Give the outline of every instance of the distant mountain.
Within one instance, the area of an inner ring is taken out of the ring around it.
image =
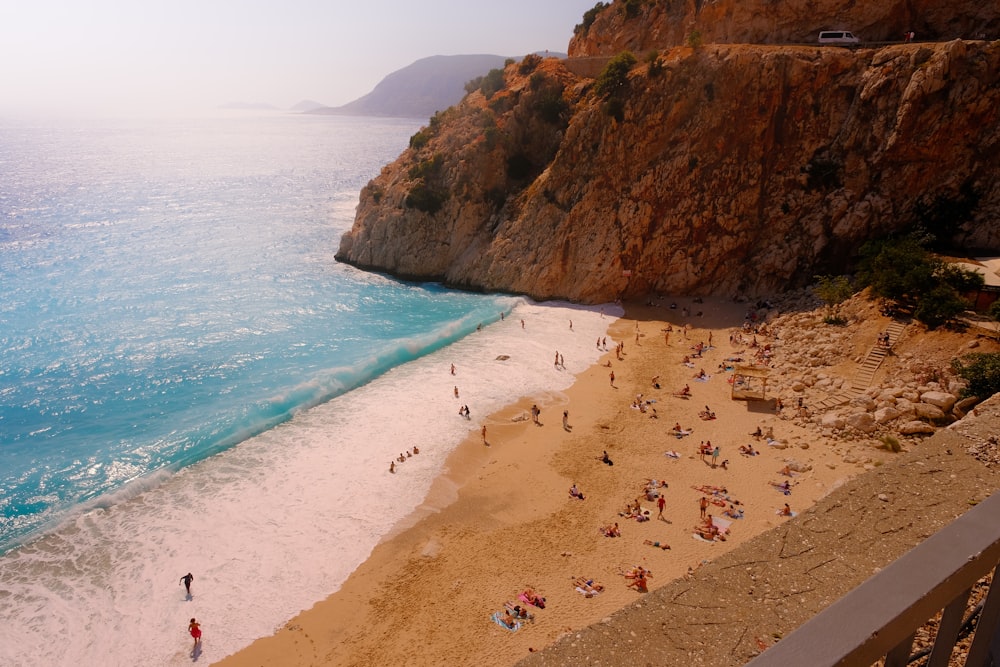
[[[502,68],[507,57],[481,54],[475,55],[433,56],[421,59],[406,67],[389,74],[369,94],[342,106],[317,109],[305,113],[346,115],[407,117],[425,119],[437,112],[457,104],[465,95],[464,85],[472,79],[487,74],[491,69]]]
[[[302,100],[290,108],[289,111],[300,113],[306,113],[311,112],[317,109],[325,108],[324,104],[311,100]]]

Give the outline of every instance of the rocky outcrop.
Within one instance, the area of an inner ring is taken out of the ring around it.
[[[1000,31],[1000,14],[988,3],[961,2],[943,3],[933,0],[901,0],[871,3],[811,2],[806,12],[800,3],[777,3],[770,0],[740,0],[648,2],[620,0],[606,3],[602,10],[589,12],[575,30],[569,48],[570,57],[612,55],[628,50],[638,54],[688,43],[693,34],[706,43],[805,44],[815,43],[820,30],[849,30],[866,42],[901,41],[906,31],[914,31],[918,40],[972,39],[985,34],[995,39]]]
[[[472,92],[460,105],[438,115],[412,139],[410,147],[362,191],[355,224],[342,240],[338,260],[408,278],[441,280],[452,286],[589,302],[644,296],[649,293],[760,294],[809,283],[817,273],[836,273],[865,240],[913,225],[931,210],[952,212],[945,225],[957,243],[980,248],[1000,248],[1000,43],[954,41],[940,44],[911,44],[856,51],[810,47],[731,46],[679,47],[661,54],[657,62],[633,67],[625,84],[609,99],[596,95],[593,80],[577,77],[553,58],[507,65],[502,88]]]

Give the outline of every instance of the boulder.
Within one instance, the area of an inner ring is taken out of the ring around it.
[[[876,410],[873,415],[874,419],[877,424],[884,424],[893,420],[900,416],[900,411],[894,407],[888,406]]]
[[[936,430],[933,426],[925,422],[919,421],[910,421],[903,424],[899,427],[899,433],[903,435],[926,434],[933,434]]]
[[[875,430],[876,422],[872,414],[867,412],[860,412],[849,415],[846,419],[846,425],[853,430],[865,433],[870,433]]]
[[[922,403],[933,405],[939,408],[944,412],[950,411],[957,401],[957,397],[949,393],[941,391],[929,391],[921,394],[920,399]]]
[[[918,418],[926,420],[937,421],[944,420],[946,417],[945,413],[938,407],[934,405],[926,403],[918,403],[914,405],[915,414]]]
[[[843,429],[845,425],[845,419],[838,414],[832,412],[824,415],[822,418],[820,423],[822,427],[838,430]]]

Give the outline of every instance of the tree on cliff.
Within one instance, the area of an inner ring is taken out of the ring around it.
[[[858,278],[860,286],[870,286],[874,295],[893,301],[929,327],[934,328],[952,320],[969,306],[961,294],[977,289],[985,283],[982,275],[944,262],[924,248],[925,239],[915,234],[900,237],[870,241],[862,247]]]

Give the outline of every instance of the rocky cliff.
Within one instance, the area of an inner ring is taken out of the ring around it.
[[[338,260],[410,278],[442,280],[453,286],[597,303],[658,293],[753,295],[808,283],[818,273],[837,273],[864,240],[921,223],[951,234],[956,245],[1000,249],[1000,42],[956,41],[932,44],[906,44],[854,51],[835,48],[752,45],[683,46],[661,51],[658,60],[635,65],[616,89],[598,94],[594,80],[575,76],[558,59],[530,59],[505,69],[501,88],[476,90],[413,136],[410,147],[363,190],[354,227],[342,239]]]
[[[935,0],[892,0],[885,2],[865,3],[812,0],[808,3],[761,0],[619,0],[595,5],[576,28],[569,49],[570,57],[612,55],[628,49],[640,55],[650,50],[686,44],[694,32],[706,43],[814,44],[821,30],[849,30],[866,42],[902,41],[905,31],[914,31],[918,40],[945,41],[959,38],[970,39],[985,35],[996,37],[1000,31],[1000,14],[990,3],[959,1],[946,3]]]

